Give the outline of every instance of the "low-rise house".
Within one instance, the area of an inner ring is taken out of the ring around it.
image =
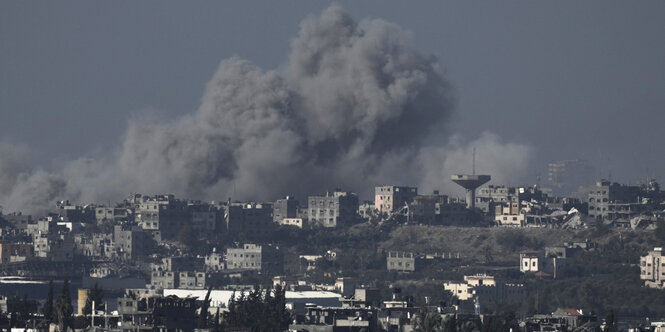
[[[324,227],[335,227],[355,222],[359,217],[357,213],[359,206],[358,196],[355,193],[335,191],[334,193],[328,193],[324,196],[310,196],[308,199],[308,224],[312,226],[317,225]]]
[[[572,250],[564,247],[547,247],[544,254],[539,252],[527,251],[520,253],[520,271],[523,273],[534,273],[542,277],[551,277],[555,279],[560,276],[560,272],[561,268],[567,265],[568,259]]]
[[[444,289],[451,292],[454,297],[460,300],[476,300],[481,303],[513,303],[521,301],[526,295],[526,289],[523,284],[516,284],[508,283],[498,280],[493,276],[478,274],[480,275],[464,276],[464,282],[445,281],[444,285]]]
[[[187,271],[179,271],[178,286],[179,289],[205,289],[207,282],[207,276],[205,272]]]
[[[224,259],[224,255],[220,253],[216,252],[216,248],[213,248],[213,252],[210,254],[204,257],[204,263],[206,272],[212,272],[221,271],[226,269],[226,263]]]
[[[13,262],[24,261],[34,256],[34,248],[32,244],[28,243],[16,243],[0,242],[0,263],[6,263]]]
[[[304,222],[302,218],[283,218],[279,223],[280,225],[285,226],[293,226],[301,229],[305,226]]]
[[[119,327],[122,331],[159,330],[171,330],[190,331],[194,329],[196,325],[196,311],[197,307],[195,298],[179,298],[175,296],[171,296],[161,297],[157,296],[145,297],[126,296],[118,298],[117,309],[120,316]]]
[[[640,258],[640,279],[645,281],[645,287],[662,289],[665,288],[665,258],[663,255],[663,251],[662,247],[656,247],[645,256]]]

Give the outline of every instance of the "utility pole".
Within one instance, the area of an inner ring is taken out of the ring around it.
[[[91,326],[94,332],[95,328],[95,309],[95,302],[96,301],[92,300],[91,317]]]

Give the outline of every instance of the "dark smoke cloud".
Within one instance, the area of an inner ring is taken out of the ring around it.
[[[244,59],[234,58],[223,61],[207,86],[200,108],[196,112],[175,120],[160,119],[158,114],[142,114],[131,119],[122,143],[113,154],[91,158],[83,158],[67,164],[58,172],[35,170],[15,171],[15,157],[3,157],[0,170],[13,169],[0,179],[1,198],[6,210],[42,211],[56,199],[68,199],[85,202],[115,200],[130,192],[172,192],[185,197],[219,200],[228,198],[271,200],[290,193],[302,197],[338,187],[358,192],[368,199],[375,184],[386,183],[419,185],[427,190],[446,185],[449,171],[460,165],[459,159],[469,160],[469,146],[454,139],[440,144],[424,144],[434,131],[442,130],[454,109],[455,97],[435,58],[421,54],[409,47],[409,33],[400,27],[382,20],[355,21],[340,7],[330,7],[319,16],[305,19],[296,38],[292,41],[289,59],[282,72],[262,70]],[[485,146],[493,159],[491,172],[507,179],[516,174],[513,162],[524,163],[530,151],[523,145],[501,143],[497,137],[487,134],[471,144]]]

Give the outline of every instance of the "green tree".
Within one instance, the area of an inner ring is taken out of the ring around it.
[[[208,313],[210,302],[210,295],[212,290],[212,286],[210,286],[206,295],[201,305],[199,317],[198,328],[203,329],[207,327],[208,323]]]
[[[458,331],[457,324],[456,316],[457,315],[453,314],[444,321],[443,328],[443,332],[456,332]]]
[[[94,300],[95,306],[95,310],[99,310],[103,308],[103,290],[96,282],[93,287],[87,291],[87,297],[86,302],[82,311],[84,315],[90,315],[92,312],[92,304]]]
[[[47,323],[50,323],[54,321],[54,305],[53,298],[54,294],[53,287],[53,282],[52,279],[49,283],[49,287],[47,295],[46,300],[42,309],[42,312]]]
[[[425,308],[420,308],[416,313],[414,317],[413,326],[415,332],[441,332],[444,328],[444,324],[440,314],[436,312],[431,312]]]
[[[244,328],[250,331],[283,331],[287,329],[292,316],[285,306],[285,291],[278,285],[275,290],[269,289],[262,289],[257,286],[246,296],[243,291],[237,300],[234,293],[229,302],[228,312],[225,315],[224,321],[228,326],[236,328]]]
[[[71,320],[73,312],[73,307],[71,303],[71,298],[69,292],[69,281],[65,280],[63,284],[63,288],[56,301],[55,306],[55,312],[57,319],[59,327],[59,332],[66,332],[71,325]]]
[[[604,331],[607,332],[618,332],[619,330],[616,324],[616,320],[614,311],[612,308],[607,315],[605,321],[605,326]]]

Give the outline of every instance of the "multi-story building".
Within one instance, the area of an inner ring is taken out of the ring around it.
[[[532,273],[544,277],[550,277],[555,278],[560,277],[560,269],[567,265],[567,253],[570,251],[565,248],[554,247],[556,248],[547,248],[544,255],[540,253],[528,251],[520,253],[520,271],[524,273]]]
[[[525,214],[521,210],[520,201],[511,201],[495,205],[495,215],[494,220],[497,225],[504,226],[513,226],[520,227],[525,226]]]
[[[32,244],[28,243],[14,243],[0,242],[0,263],[6,263],[10,262],[23,261],[30,258],[34,256],[34,249]]]
[[[74,245],[73,236],[69,233],[64,233],[56,234],[53,233],[49,234],[43,234],[33,238],[34,257],[40,257],[45,258],[51,261],[70,261],[73,259],[74,249]]]
[[[254,270],[262,273],[275,274],[281,274],[283,271],[283,257],[281,252],[277,247],[265,245],[245,244],[240,248],[227,248],[226,259],[227,268],[231,270]]]
[[[548,165],[548,183],[552,188],[555,194],[569,195],[580,187],[590,183],[594,177],[594,170],[586,161],[577,159],[575,160],[567,160],[550,163]]]
[[[418,195],[417,189],[416,187],[398,186],[377,186],[375,189],[375,198],[374,207],[381,213],[390,213],[398,210],[404,207],[409,203],[413,201],[414,197]]]
[[[225,216],[226,229],[231,233],[243,233],[247,236],[254,238],[268,236],[274,227],[272,216],[272,205],[263,203],[229,203],[225,208]]]
[[[75,251],[77,255],[81,255],[93,260],[101,260],[107,258],[111,259],[116,257],[115,247],[113,239],[113,234],[104,234],[97,233],[93,234],[76,234],[74,237],[74,241]]]
[[[183,226],[191,221],[191,217],[186,202],[175,199],[174,195],[169,194],[167,195],[158,195],[154,197],[143,197],[143,199],[138,205],[135,218],[139,226],[145,230],[159,232],[161,238],[167,239],[174,238]]]
[[[81,206],[72,204],[67,200],[56,202],[56,206],[53,212],[52,216],[61,221],[66,221],[78,223],[88,223],[96,221],[95,216],[95,211],[93,207],[87,206]]]
[[[204,262],[206,271],[214,272],[221,271],[226,269],[226,263],[224,259],[224,255],[220,253],[216,252],[216,248],[213,248],[213,252],[211,254],[204,256]]]
[[[280,225],[287,226],[293,226],[301,229],[305,226],[302,218],[283,218],[279,223]]]
[[[5,220],[13,226],[14,228],[23,230],[27,229],[28,225],[32,223],[32,215],[25,215],[19,212],[13,212],[15,213],[1,215],[0,218]]]
[[[656,247],[645,256],[641,257],[640,262],[640,279],[645,281],[645,286],[647,287],[660,289],[665,288],[665,258],[663,255],[663,251],[662,247]]]
[[[179,271],[178,286],[179,289],[206,289],[206,282],[207,276],[205,272],[189,271]]]
[[[483,187],[477,189],[475,199],[476,199],[475,206],[486,213],[492,213],[495,205],[497,205],[510,202],[519,201],[517,190],[518,189],[514,187],[498,186],[491,185]]]
[[[404,204],[408,204],[408,222],[412,223],[431,224],[437,223],[437,216],[440,214],[436,212],[438,206],[440,212],[440,206],[448,201],[448,197],[445,195],[440,195],[437,190],[431,195],[415,195],[410,202]]]
[[[118,313],[120,317],[118,329],[124,331],[146,331],[150,330],[169,331],[191,331],[195,329],[196,325],[196,298],[179,298],[175,296],[160,297],[156,296],[145,297],[132,294],[118,298],[117,307]]]
[[[616,216],[616,213],[621,211],[622,208],[611,208],[610,205],[630,203],[639,203],[638,199],[640,194],[640,187],[636,186],[626,186],[604,180],[597,181],[595,185],[588,188],[588,216],[598,219],[608,219]]]
[[[353,193],[337,191],[333,193],[328,193],[324,196],[310,196],[308,199],[308,223],[312,226],[317,225],[325,227],[335,227],[344,224],[349,224],[358,219],[358,213],[359,203],[357,195]]]
[[[95,208],[95,218],[98,223],[109,221],[113,222],[128,221],[133,217],[133,213],[130,209],[119,207],[109,207],[99,206]]]
[[[444,289],[451,292],[453,296],[460,300],[468,300],[477,299],[479,303],[513,303],[521,301],[526,295],[526,289],[523,284],[516,284],[506,283],[496,280],[494,276],[481,275],[464,276],[464,282],[458,282],[446,281],[444,284]]]
[[[115,256],[121,259],[135,259],[147,254],[149,239],[149,234],[139,227],[138,226],[124,225],[116,225],[114,228],[114,233],[113,238],[114,242]]]
[[[273,206],[273,222],[280,224],[284,218],[297,218],[298,211],[299,207],[299,202],[293,197],[288,196],[283,199],[280,199],[275,202]]]
[[[408,252],[388,252],[387,261],[387,271],[413,272],[416,270],[416,257],[414,253]]]

